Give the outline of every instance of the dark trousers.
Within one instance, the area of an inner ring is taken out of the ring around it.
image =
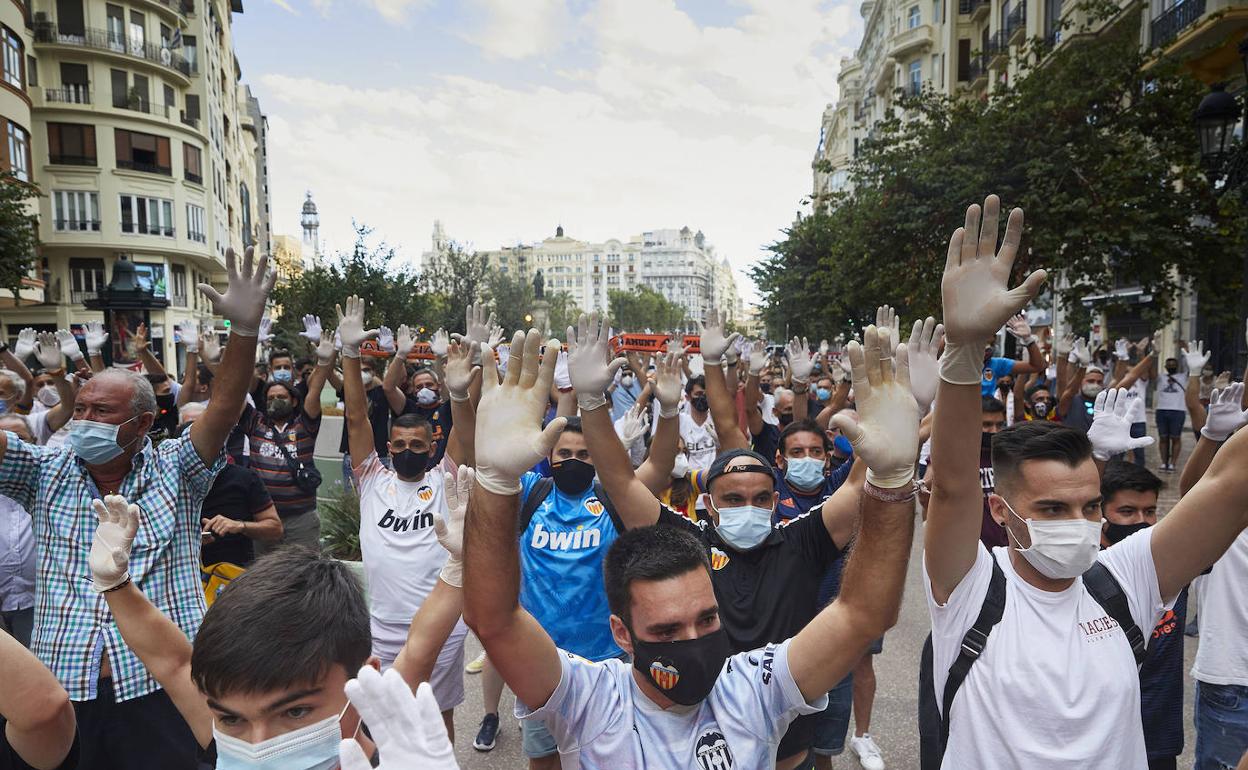
[[[166,693],[160,690],[145,696],[119,703],[115,702],[111,679],[102,679],[98,681],[97,698],[90,701],[77,701],[73,703],[77,721],[80,751],[79,770],[147,770],[151,768],[166,770],[197,770],[199,751],[194,735]]]

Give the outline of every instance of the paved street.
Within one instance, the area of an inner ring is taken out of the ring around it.
[[[875,664],[878,686],[870,730],[882,749],[888,767],[907,770],[918,767],[918,743],[916,713],[916,698],[918,663],[923,642],[930,628],[922,587],[920,554],[922,525],[917,530],[899,624],[886,638],[884,651]],[[457,753],[462,767],[468,770],[491,768],[522,768],[527,766],[520,748],[520,734],[511,710],[514,700],[509,691],[504,691],[499,742],[494,752],[483,754],[470,748],[481,714],[481,696],[478,677],[466,677],[467,701],[457,711]],[[1195,737],[1191,725],[1192,690],[1189,678],[1185,701],[1187,734],[1186,751],[1179,761],[1179,767],[1190,766]],[[1161,511],[1169,510],[1177,499],[1178,473],[1163,475],[1168,487],[1162,493]],[[1189,670],[1196,650],[1195,640],[1187,637],[1185,671]],[[481,648],[470,634],[466,659],[472,659]],[[1159,461],[1155,446],[1150,448],[1147,463],[1150,470],[1158,467]],[[856,768],[858,763],[843,755],[834,766],[840,768]],[[1190,429],[1185,439],[1183,458],[1190,452],[1192,443]],[[1156,435],[1150,412],[1149,434]]]

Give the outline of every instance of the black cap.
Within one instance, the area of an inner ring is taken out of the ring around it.
[[[708,470],[705,480],[705,488],[709,490],[711,483],[718,478],[728,473],[747,472],[764,474],[774,479],[772,465],[760,454],[748,449],[733,449],[720,453],[715,459]],[[756,459],[761,465],[745,465],[729,468],[730,462],[743,457]]]

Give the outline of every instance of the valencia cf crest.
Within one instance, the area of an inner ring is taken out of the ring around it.
[[[595,497],[587,500],[584,504],[585,508],[596,516],[600,516],[605,511],[605,507],[601,501]]]
[[[727,770],[733,767],[733,759],[723,734],[717,730],[711,729],[703,733],[699,738],[695,746],[695,757],[701,770]]]
[[[432,500],[434,494],[432,490],[429,486],[421,486],[417,492],[417,497],[423,502],[428,502]]]
[[[724,568],[729,563],[729,556],[719,548],[711,547],[711,565],[714,571],[718,571]]]
[[[680,678],[680,673],[673,665],[665,664],[661,661],[657,660],[650,665],[650,675],[655,684],[662,690],[670,690],[676,686]]]

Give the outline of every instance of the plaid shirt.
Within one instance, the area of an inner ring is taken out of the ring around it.
[[[102,497],[83,462],[68,447],[52,448],[28,445],[7,432],[8,445],[0,465],[0,492],[14,499],[32,514],[37,556],[33,650],[76,701],[96,699],[102,652],[107,649],[117,701],[142,697],[160,688],[122,639],[103,596],[92,591],[92,575],[88,559],[98,521],[90,501]],[[117,492],[141,508],[142,516],[129,563],[130,575],[150,601],[193,639],[206,609],[199,568],[202,502],[224,462],[223,454],[210,466],[203,462],[188,436],[154,446],[147,440]]]

